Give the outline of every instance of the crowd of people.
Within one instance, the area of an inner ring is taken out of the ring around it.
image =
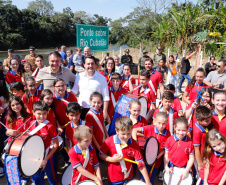
[[[210,62],[205,65],[205,69],[199,67],[192,78],[188,75],[191,68],[189,60],[196,52],[189,52],[180,60],[173,55],[168,58],[162,53],[163,48],[159,46],[153,60],[148,55],[147,51],[143,50],[143,56],[139,58],[138,65],[139,76],[136,80],[131,73],[131,67],[134,59],[129,54],[130,50],[126,49],[123,57],[106,55],[102,61],[91,55],[90,47],[85,47],[83,52],[78,46],[74,55],[72,50],[67,50],[66,46],[62,46],[60,51],[54,51],[49,54],[48,59],[49,65],[45,67],[43,56],[35,53],[35,47],[30,46],[30,53],[22,60],[12,49],[8,49],[8,57],[0,65],[0,112],[1,116],[0,139],[0,154],[6,152],[6,147],[10,145],[12,138],[22,133],[34,131],[43,138],[46,152],[39,171],[30,178],[35,185],[44,185],[44,175],[46,174],[50,185],[57,185],[60,181],[57,175],[57,163],[60,153],[63,157],[66,169],[69,163],[73,166],[71,184],[73,185],[86,180],[93,180],[99,185],[103,184],[101,173],[105,169],[100,169],[99,163],[108,163],[108,184],[113,185],[118,185],[126,183],[136,177],[137,168],[140,172],[140,178],[148,185],[153,185],[158,173],[159,180],[163,180],[163,171],[169,175],[173,175],[173,167],[185,168],[180,175],[182,181],[191,173],[195,182],[199,180],[199,184],[226,185],[226,82],[226,61],[224,57],[214,64],[215,57],[210,57]],[[155,163],[151,165],[144,164],[143,145],[138,141],[153,137],[157,139],[159,147]],[[128,107],[129,116],[121,116],[113,123],[116,105],[120,102],[120,97],[127,94],[133,94],[135,98],[129,102]],[[138,98],[142,96],[147,99],[147,113],[146,117],[141,116],[142,105]],[[4,168],[4,164],[0,160],[0,176],[9,173]],[[59,135],[64,139],[64,147],[59,152]],[[111,135],[108,129],[110,124],[115,124],[115,134]],[[21,185],[27,184],[30,179],[21,175]],[[189,81],[183,93],[182,85],[185,79]],[[181,101],[186,102],[186,109],[183,111]],[[47,120],[47,124],[36,131],[39,126]],[[182,101],[177,96],[177,89],[182,95]],[[137,165],[132,164],[128,159],[134,161]],[[3,142],[9,137],[7,144]],[[163,78],[167,75],[165,83]],[[181,81],[178,86],[179,76]]]

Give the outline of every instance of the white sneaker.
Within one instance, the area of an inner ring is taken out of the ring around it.
[[[21,180],[21,185],[26,185],[28,182],[29,181]]]
[[[158,177],[159,180],[162,181],[163,181],[163,173],[164,172],[160,171]]]

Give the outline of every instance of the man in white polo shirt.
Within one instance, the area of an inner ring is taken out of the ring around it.
[[[109,95],[107,82],[104,76],[95,71],[95,58],[92,56],[86,56],[84,62],[85,72],[79,73],[77,75],[75,81],[74,86],[72,89],[72,93],[73,91],[76,95],[79,91],[79,104],[83,107],[83,111],[81,115],[81,119],[85,119],[86,114],[89,110],[90,106],[90,96],[94,91],[98,91],[102,94],[104,99],[103,108],[104,119],[107,120],[108,116],[107,111],[109,100],[110,100]]]

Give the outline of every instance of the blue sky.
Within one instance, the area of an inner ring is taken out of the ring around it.
[[[57,11],[62,12],[63,8],[70,7],[73,12],[78,11],[84,11],[91,15],[96,14],[106,17],[110,18],[113,20],[117,19],[121,17],[124,17],[134,10],[133,9],[139,5],[137,1],[138,0],[51,0],[52,3],[54,7],[54,10]],[[16,5],[19,9],[26,9],[30,0],[12,0],[12,4]],[[197,2],[197,0],[192,0],[193,2]]]

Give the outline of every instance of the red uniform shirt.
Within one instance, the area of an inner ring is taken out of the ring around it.
[[[68,126],[65,126],[65,137],[70,140],[70,141],[72,145],[73,146],[77,144],[77,142],[74,137],[74,132],[76,128],[74,126],[72,122],[68,122],[70,123],[66,125]],[[79,121],[79,125],[83,125],[83,123],[81,119]]]
[[[77,98],[76,97],[73,93],[69,92],[66,91],[65,97],[63,99],[56,94],[58,93],[54,94],[53,99],[55,107],[55,110],[56,116],[58,120],[60,125],[62,126],[66,124],[68,121],[69,123],[69,119],[66,115],[66,107],[68,103],[73,102],[77,102]]]
[[[213,111],[212,122],[212,123],[215,128],[216,129],[220,132],[226,137],[226,110],[225,108],[225,113],[224,117],[220,120],[218,116],[218,115],[215,110]]]
[[[206,84],[202,83],[201,85],[197,84],[197,83],[196,81],[194,85],[191,89],[189,86],[186,87],[185,92],[186,93],[188,94],[188,99],[193,102],[195,99],[196,101],[198,97],[197,95],[197,91],[196,91],[197,89],[200,93],[202,91],[200,90],[204,87],[208,87]]]
[[[171,136],[167,139],[165,146],[165,151],[166,149],[169,153],[168,152],[169,157],[169,161],[174,165],[178,167],[182,167],[186,166],[189,159],[189,155],[194,155],[194,149],[192,141],[189,137],[185,136],[181,141],[175,134]]]
[[[224,174],[226,170],[226,160],[224,160],[225,156],[223,156],[219,153],[215,151],[211,155],[209,163],[209,170],[208,181],[207,179],[208,184],[213,185],[218,185]],[[199,173],[200,177],[204,180],[204,173],[205,167],[202,167]]]
[[[143,127],[149,124],[148,123],[147,121],[143,116],[139,115],[136,123],[133,123],[133,128]]]
[[[8,85],[9,85],[16,82],[22,82],[21,76],[21,72],[16,73],[12,71],[9,71],[6,75],[5,80]]]
[[[50,122],[48,123],[42,128],[37,132],[35,133],[38,135],[42,137],[44,141],[45,145],[45,147],[46,149],[50,147],[51,143],[51,141],[57,138],[58,138],[56,130],[56,126],[55,128]],[[29,130],[31,131],[35,129],[38,125],[37,121],[35,120],[31,122],[30,125],[31,126]]]
[[[100,111],[98,112],[93,109],[91,107],[85,118],[85,125],[86,125],[92,129],[93,130],[93,134],[96,140],[100,146],[103,144],[103,139],[104,135],[98,124],[90,112],[90,111],[94,113],[97,117],[102,125],[103,129],[104,127],[104,119],[103,112],[102,110],[98,110]]]
[[[169,113],[168,114],[168,121],[166,127],[167,130],[170,130],[170,118],[171,118],[170,114],[173,114],[173,118],[172,116],[173,120],[172,119],[173,123],[173,131],[174,129],[174,123],[178,116],[177,112],[174,112],[174,110],[171,106]],[[159,107],[161,108],[156,109],[153,115],[153,119],[157,118],[156,117],[156,115],[158,112],[162,112],[163,111],[163,107]]]
[[[129,91],[129,81],[130,75],[126,78],[123,74],[122,76],[122,81],[120,85],[121,85],[121,88],[122,86],[125,90]],[[132,76],[131,81],[134,86],[136,83],[136,81]]]
[[[172,105],[170,106],[175,110],[173,111],[179,113],[180,111],[184,111],[183,110],[180,100],[178,99],[180,98],[174,97],[174,101]]]
[[[170,132],[166,129],[161,133],[160,133],[155,125],[147,125],[149,126],[141,127],[141,133],[148,137],[154,136],[152,137],[154,137],[158,140],[159,146],[159,153],[163,151],[165,147],[165,145],[167,138],[171,136]],[[159,168],[161,164],[162,158],[162,157],[156,160],[154,168]]]
[[[104,72],[105,71],[100,71],[99,73],[103,75],[105,78],[107,82],[108,86],[108,88],[112,87],[111,77],[112,73],[109,74]]]
[[[33,109],[33,103],[40,100],[40,96],[42,91],[37,89],[36,90],[36,91],[34,95],[31,95],[29,92],[29,104],[26,100],[26,95],[25,93],[22,97],[22,100],[25,105],[25,108],[26,106],[29,110],[29,113],[32,113]]]
[[[70,184],[75,184],[76,181],[79,175],[79,171],[77,170],[77,166],[78,167],[84,164],[85,160],[84,155],[83,155],[81,150],[79,149],[77,145],[76,145],[70,149],[68,153],[68,154],[70,158],[71,164],[73,168],[72,177],[72,183]],[[97,157],[96,152],[92,145],[91,145],[88,147],[89,151],[89,160],[85,169],[91,173],[91,174],[95,174],[94,168],[100,165],[99,164]],[[76,183],[86,180],[92,180],[82,175],[81,176],[78,182]]]
[[[156,95],[157,98],[157,89],[159,85],[159,84],[163,84],[164,83],[163,80],[162,74],[160,72],[153,70],[152,70],[150,78],[150,80],[152,83],[155,89]],[[140,74],[138,77],[138,84],[140,84]],[[152,88],[149,82],[149,88],[152,89]]]
[[[114,112],[115,107],[113,104],[112,97],[113,96],[115,100],[115,106],[116,104],[118,100],[119,100],[120,96],[126,93],[128,91],[126,90],[120,86],[118,90],[116,91],[112,88],[114,87],[110,87],[109,89],[109,93],[110,99],[108,107],[108,114],[111,120],[113,118]]]
[[[140,150],[140,149],[136,141],[131,138],[130,138],[127,143],[127,146],[123,148],[122,149],[123,157],[132,160],[134,160],[138,162],[143,160]],[[121,142],[117,134],[106,139],[100,149],[100,153],[105,154],[111,157],[115,154],[117,154],[115,143],[117,144],[121,144]],[[124,173],[123,173],[119,162],[114,163],[108,162],[108,181],[113,182],[117,182],[124,181]],[[127,170],[127,174],[131,168],[131,170],[127,179],[131,179],[133,175],[133,170],[132,163],[125,161],[125,163]]]
[[[57,122],[56,118],[55,113],[50,107],[47,115],[47,119],[52,125],[56,127],[56,122]]]
[[[144,90],[144,91],[141,92],[140,89],[142,88],[137,88],[138,86],[134,88],[135,90],[134,89],[133,94],[137,95],[138,96],[143,96],[147,99],[148,105],[148,111],[150,108],[151,104],[156,103],[156,99],[155,95],[151,89],[147,86]]]

